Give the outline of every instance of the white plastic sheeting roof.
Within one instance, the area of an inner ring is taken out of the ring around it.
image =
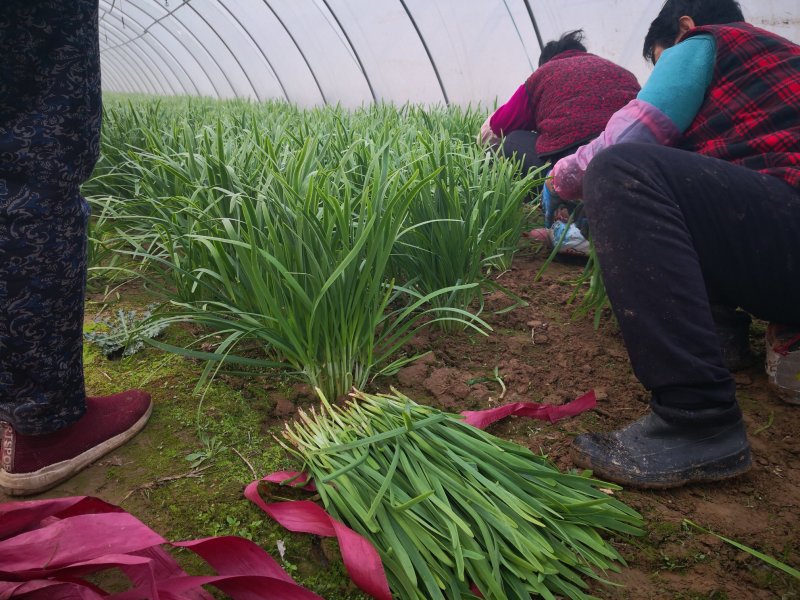
[[[350,108],[374,101],[492,105],[506,100],[536,66],[540,50],[536,29],[545,43],[572,29],[584,28],[588,50],[624,65],[644,81],[649,69],[641,55],[642,39],[664,0],[100,0],[100,39],[104,90],[169,95],[201,95],[223,98],[284,99],[302,106],[337,103]],[[748,21],[800,43],[799,0],[744,0],[740,2]]]

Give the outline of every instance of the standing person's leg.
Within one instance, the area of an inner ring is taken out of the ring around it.
[[[0,490],[13,494],[35,493],[51,487],[133,436],[145,423],[151,409],[149,395],[135,391],[102,398],[85,398],[82,358],[83,307],[86,272],[86,239],[89,210],[78,186],[90,175],[98,154],[101,103],[96,0],[76,0],[72,2],[8,0],[0,17],[0,116],[0,283],[0,473]]]
[[[735,395],[735,383],[725,368],[708,298],[730,306],[738,306],[760,318],[800,323],[800,247],[796,241],[800,223],[800,194],[781,180],[721,161],[670,148],[639,144],[623,144],[604,151],[591,162],[584,184],[584,199],[605,284],[637,377],[652,394],[651,414],[622,430],[606,434],[586,434],[575,439],[576,462],[614,480],[635,485],[661,487],[733,476],[749,468],[749,447]]]

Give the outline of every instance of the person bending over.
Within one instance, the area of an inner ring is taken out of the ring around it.
[[[487,118],[478,137],[479,144],[496,146],[505,158],[515,156],[521,160],[525,172],[538,169],[574,152],[578,147],[594,138],[602,131],[612,114],[635,97],[640,87],[633,74],[612,62],[587,52],[582,29],[565,33],[557,40],[547,42],[539,58],[539,66],[505,103]],[[563,235],[562,249],[586,254],[589,243],[584,239],[587,229],[585,220],[578,215],[573,217],[579,227],[571,226],[567,237],[565,224],[574,207],[574,203],[559,207],[545,191],[542,200],[546,229],[533,230],[531,236],[552,246]]]

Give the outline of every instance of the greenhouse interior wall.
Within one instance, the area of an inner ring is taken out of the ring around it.
[[[660,0],[276,0],[100,0],[100,37],[104,91],[285,101],[304,107],[336,104],[351,108],[377,102],[493,106],[504,101],[537,65],[541,45],[569,30],[584,29],[588,50],[619,63],[644,81],[651,69],[642,57],[642,41],[649,25],[664,2]],[[800,18],[797,0],[741,0],[746,20],[796,42],[800,40]]]

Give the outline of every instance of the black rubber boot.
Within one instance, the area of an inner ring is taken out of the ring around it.
[[[722,305],[711,305],[712,315],[720,344],[725,365],[732,372],[747,368],[755,364],[755,356],[751,351],[749,339],[749,330],[751,322],[750,315],[742,311]]]
[[[745,473],[751,467],[751,456],[745,428],[742,422],[714,427],[691,427],[671,425],[653,412],[619,430],[607,433],[588,433],[578,436],[573,443],[573,459],[578,466],[592,470],[595,477],[628,486],[643,488],[672,488],[691,483],[723,480]]]

